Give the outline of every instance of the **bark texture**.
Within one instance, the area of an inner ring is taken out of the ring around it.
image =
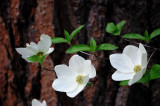
[[[160,106],[160,79],[151,81],[149,87],[147,87],[141,84],[136,84],[130,87],[126,86],[119,86],[119,82],[116,82],[111,79],[111,75],[116,70],[111,67],[109,60],[93,62],[97,70],[97,76],[91,80],[94,84],[91,88],[86,87],[85,90],[73,99],[67,97],[65,93],[55,92],[51,86],[53,81],[56,77],[54,71],[50,71],[42,70],[38,63],[28,63],[24,60],[21,57],[14,49],[18,47],[24,47],[26,43],[33,41],[38,43],[39,38],[42,33],[50,35],[52,37],[57,36],[64,37],[63,31],[65,29],[70,32],[81,24],[85,24],[85,26],[77,36],[73,39],[73,44],[89,44],[90,38],[92,37],[96,40],[98,44],[106,42],[119,46],[119,49],[115,51],[96,52],[98,56],[108,58],[109,54],[122,51],[125,46],[132,43],[125,41],[119,37],[111,35],[105,32],[105,27],[110,21],[117,23],[123,20],[127,21],[122,31],[122,34],[133,32],[143,34],[146,28],[150,32],[154,29],[160,27],[160,0],[0,0],[0,57],[0,106],[30,106],[33,98],[41,100],[46,100],[48,106]],[[65,51],[69,46],[65,44],[54,44],[55,51],[45,59],[44,66],[48,68],[54,68],[54,66],[63,63],[68,65],[68,61],[72,55],[70,54],[65,54]],[[154,63],[160,64],[160,53],[156,52],[152,58],[149,67]],[[155,37],[149,45],[155,47],[160,48],[160,37]],[[83,57],[93,59],[93,57],[78,53]],[[153,52],[149,52],[150,55]]]

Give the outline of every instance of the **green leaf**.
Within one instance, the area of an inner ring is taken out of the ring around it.
[[[92,52],[95,52],[95,50],[97,46],[96,41],[92,38],[91,37],[90,44],[90,48]]]
[[[150,76],[150,80],[151,80],[155,79],[160,78],[160,65],[158,64],[156,64],[153,66],[152,67],[150,70],[150,74],[149,72]]]
[[[87,86],[91,88],[91,87],[93,83],[91,82],[89,82],[88,81]]]
[[[135,83],[148,83],[149,79],[149,71],[146,71],[142,78],[138,81]]]
[[[70,41],[70,37],[69,33],[65,30],[64,31],[65,38],[69,43]]]
[[[122,36],[122,37],[130,39],[134,39],[145,40],[145,39],[142,35],[134,33],[129,33]]]
[[[72,32],[70,36],[70,40],[72,40],[75,35],[86,25],[82,25],[80,26]]]
[[[119,85],[124,86],[124,85],[128,85],[129,80],[123,80],[125,81],[121,81],[119,84]]]
[[[42,64],[45,57],[46,56],[43,56],[39,58],[38,62],[40,62]]]
[[[126,22],[126,21],[123,20],[123,21],[119,23],[116,25],[116,29],[113,34],[116,35],[120,35],[121,31],[123,27]]]
[[[145,30],[145,32],[144,36],[147,43],[149,43],[151,39],[149,35],[147,30]]]
[[[59,37],[54,37],[52,38],[51,39],[52,43],[66,43],[68,41],[63,38]]]
[[[111,33],[113,33],[116,29],[116,27],[114,23],[111,22],[107,24],[106,28],[106,32]]]
[[[150,34],[151,38],[151,39],[159,35],[160,35],[160,28],[156,29]]]
[[[34,55],[29,57],[28,56],[27,60],[33,62],[38,62],[42,64],[43,61],[45,57],[45,55],[40,57],[36,55]]]
[[[37,62],[38,60],[38,56],[36,55],[35,55],[28,57],[27,60],[33,62]]]
[[[71,46],[66,52],[67,53],[74,53],[82,51],[90,51],[90,47],[86,45],[82,44],[78,44],[78,45]]]
[[[103,50],[114,50],[118,48],[118,47],[111,44],[105,43],[101,44],[96,48],[96,51]]]

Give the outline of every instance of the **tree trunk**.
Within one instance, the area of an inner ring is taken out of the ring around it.
[[[124,40],[120,37],[114,36],[105,32],[105,27],[109,21],[117,23],[123,20],[127,21],[122,30],[122,34],[133,32],[143,34],[146,28],[150,32],[156,28],[160,27],[160,0],[0,0],[0,57],[0,106],[26,106],[30,105],[33,98],[41,100],[46,100],[48,106],[114,106],[160,106],[160,81],[159,79],[151,81],[148,88],[142,84],[135,84],[132,86],[119,86],[119,82],[116,82],[111,79],[111,76],[115,70],[110,64],[109,60],[93,62],[97,72],[97,76],[91,80],[93,84],[92,88],[87,87],[73,99],[67,97],[65,93],[55,92],[52,87],[52,83],[56,76],[54,71],[43,70],[38,63],[27,63],[14,49],[18,47],[25,47],[25,44],[32,41],[34,42],[38,42],[39,38],[42,33],[50,35],[52,37],[57,36],[64,37],[64,29],[70,32],[72,31],[80,25],[85,24],[85,26],[73,40],[72,44],[89,44],[90,38],[93,37],[97,42],[99,44],[106,42],[119,46],[119,49],[115,51],[103,51],[95,53],[100,57],[108,58],[110,54],[117,52],[121,53],[125,46],[132,43]],[[46,58],[43,65],[48,68],[53,69],[55,65],[62,64],[68,64],[68,61],[73,54],[66,54],[65,51],[69,46],[66,44],[54,44],[55,51]],[[149,63],[149,69],[154,64],[160,64],[160,53],[157,51],[153,56]],[[155,47],[160,48],[160,37],[155,37],[149,45]],[[86,58],[93,59],[94,57],[78,53],[80,55]],[[149,57],[152,52],[148,52]],[[139,42],[145,43],[141,41],[135,41]],[[150,51],[149,48],[146,49]]]

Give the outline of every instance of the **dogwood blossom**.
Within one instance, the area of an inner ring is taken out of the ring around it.
[[[146,71],[147,65],[147,53],[143,45],[141,44],[139,44],[139,48],[135,46],[130,45],[125,47],[122,54],[114,54],[110,55],[110,62],[113,67],[117,69],[117,71],[112,75],[112,79],[116,81],[129,80],[128,85],[132,85],[133,84],[142,78],[142,77]]]
[[[36,99],[33,99],[32,102],[32,106],[46,106],[46,102],[45,99],[42,103]]]
[[[73,55],[69,61],[69,66],[65,65],[64,64],[55,66],[55,71],[58,78],[54,80],[52,86],[56,91],[65,92],[66,92],[67,96],[71,97],[72,98],[76,96],[76,95],[82,91],[88,82],[90,78],[92,78],[96,76],[96,71],[93,65],[92,65],[90,60],[86,60],[82,57],[78,55]]]
[[[40,41],[37,43],[39,44],[37,44],[33,42],[32,41],[29,45],[27,42],[26,47],[27,48],[16,48],[16,51],[23,56],[21,57],[28,61],[27,58],[33,56],[34,55],[38,55],[36,56],[40,57],[50,54],[52,51],[53,53],[54,48],[51,48],[51,43],[52,45],[51,38],[47,35],[42,34],[40,38]]]

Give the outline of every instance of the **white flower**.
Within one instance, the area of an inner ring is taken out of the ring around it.
[[[50,48],[52,44],[51,39],[48,35],[46,35],[42,34],[40,38],[40,41],[37,43],[39,44],[37,44],[33,42],[32,41],[29,45],[27,42],[26,46],[28,47],[24,48],[16,48],[16,51],[23,56],[21,57],[25,59],[25,60],[29,57],[35,55],[39,56],[39,57],[50,54],[54,49],[55,48]]]
[[[117,69],[117,71],[112,75],[112,79],[116,81],[129,80],[129,81],[128,85],[132,85],[133,84],[142,78],[142,77],[146,71],[147,65],[147,53],[143,45],[141,44],[139,44],[139,48],[138,48],[135,46],[130,45],[125,47],[122,54],[114,54],[110,55],[110,62],[113,67]]]
[[[52,83],[52,87],[57,91],[64,92],[66,92],[67,96],[74,98],[72,97],[74,97],[83,90],[87,83],[88,83],[90,77],[91,78],[92,78],[96,76],[96,71],[93,65],[92,65],[90,60],[86,60],[82,57],[77,55],[73,55],[69,61],[69,66],[65,65],[64,64],[55,66],[55,71],[58,78],[54,80],[53,85]]]
[[[32,106],[46,106],[46,102],[45,99],[42,103],[36,99],[33,99],[32,102]]]

